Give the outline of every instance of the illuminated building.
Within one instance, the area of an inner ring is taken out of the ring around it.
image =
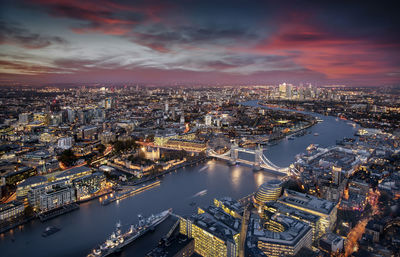
[[[337,167],[333,165],[332,166],[332,176],[333,182],[337,185],[339,185],[341,183],[342,179],[342,169],[341,167]]]
[[[344,247],[344,239],[337,235],[332,233],[327,233],[320,239],[319,244],[319,249],[329,254],[333,255],[333,253],[339,253]]]
[[[2,166],[2,172],[1,179],[4,179],[5,184],[10,185],[14,185],[20,181],[22,181],[27,178],[36,175],[37,173],[36,169],[31,167],[12,165],[10,165],[7,167]]]
[[[102,144],[108,144],[116,140],[116,137],[115,133],[108,131],[104,132],[100,134],[100,139]]]
[[[279,84],[279,93],[281,96],[286,95],[286,83],[282,83],[284,84]]]
[[[22,203],[22,202],[13,201],[5,204],[0,204],[0,221],[5,221],[11,219],[12,219],[21,215],[24,213],[24,206]]]
[[[233,217],[227,214],[220,208],[211,206],[204,210],[199,208],[198,213],[186,219],[181,217],[180,220],[180,233],[194,239],[194,251],[200,255],[206,257],[216,256],[221,257],[234,257],[238,256],[239,250],[238,252],[239,240],[240,220]]]
[[[53,160],[53,155],[51,154],[46,150],[40,150],[32,152],[31,152],[24,155],[22,157],[20,160],[24,165],[31,167],[35,167],[43,165],[47,162],[49,162],[52,158]]]
[[[58,148],[65,149],[63,150],[69,149],[71,148],[73,144],[73,140],[72,137],[66,137],[62,138],[58,139],[58,140],[57,144]]]
[[[67,118],[69,123],[70,123],[74,122],[75,118],[75,111],[69,108],[67,110]]]
[[[57,180],[63,180],[68,179],[69,181],[91,174],[91,169],[87,166],[78,166],[80,167],[75,167],[65,170],[59,174],[54,178]]]
[[[320,228],[317,229],[323,233],[323,234],[333,229],[336,221],[337,215],[337,206],[335,203],[313,196],[286,189],[282,197],[278,199],[278,202],[296,209],[319,216],[321,217],[320,224]]]
[[[43,211],[58,207],[64,204],[69,203],[75,200],[75,190],[68,185],[70,185],[68,179],[56,181],[48,183],[31,188],[28,192],[28,201],[35,211]]]
[[[40,174],[44,174],[52,172],[58,170],[60,168],[60,164],[58,160],[55,158],[54,158],[42,165],[37,167],[37,173]]]
[[[62,206],[68,204],[75,202],[76,198],[75,197],[75,189],[69,186],[65,186],[61,187],[54,187],[49,191],[47,191],[40,195],[40,202],[39,209],[43,212],[51,210]]]
[[[46,132],[41,134],[40,133],[39,142],[44,143],[55,143],[57,140],[56,135],[55,137],[53,133],[48,133]]]
[[[196,134],[194,133],[186,133],[181,135],[171,132],[167,133],[165,132],[162,134],[156,135],[154,138],[154,144],[157,146],[164,146],[169,140],[174,139],[179,139],[191,141],[196,139]]]
[[[152,161],[160,159],[160,150],[159,148],[153,149],[155,148],[150,148],[142,147],[140,150],[142,154],[143,154],[145,159],[154,160]]]
[[[34,113],[33,116],[33,120],[36,121],[43,123],[47,121],[45,120],[49,117],[47,117],[48,115],[42,112],[37,112],[39,113]]]
[[[97,133],[97,127],[95,126],[84,126],[86,127],[82,127],[79,132],[79,135],[81,139],[91,140],[94,139]]]
[[[47,182],[47,178],[43,176],[33,176],[28,178],[21,183],[17,185],[16,194],[17,198],[22,199],[26,198],[29,190],[33,187],[34,187],[45,184]]]
[[[243,215],[243,208],[241,204],[229,197],[225,197],[218,199],[214,199],[214,204],[215,206],[220,208],[226,213],[235,218],[241,219]]]
[[[169,139],[164,145],[164,147],[178,150],[182,150],[194,152],[198,152],[205,151],[206,149],[206,143],[202,141],[193,140],[177,139]]]
[[[210,115],[205,115],[205,125],[207,126],[211,126],[212,124],[212,116]]]
[[[72,148],[72,149],[76,156],[85,156],[92,153],[93,147],[94,149],[94,144],[87,142],[78,142],[77,144],[76,142]]]
[[[113,105],[113,99],[111,98],[106,98],[104,101],[104,108],[107,109],[111,109]]]
[[[264,207],[264,210],[269,212],[272,213],[280,213],[289,217],[299,220],[308,224],[312,228],[313,240],[314,241],[321,237],[324,233],[320,230],[321,226],[321,220],[320,216],[305,212],[300,210],[283,204],[278,202],[269,202],[271,203],[267,203]]]
[[[282,189],[282,184],[280,180],[275,179],[267,182],[261,185],[257,191],[254,198],[255,203],[259,205],[262,205],[268,202],[274,201],[278,199],[280,197]]]
[[[29,123],[29,119],[30,115],[29,113],[21,113],[20,115],[19,113],[19,118],[18,120],[19,124],[27,124]]]
[[[93,194],[104,188],[106,185],[106,179],[103,173],[99,172],[95,172],[95,173],[78,178],[73,180],[72,182],[76,190],[76,196],[78,200],[81,200],[89,197]]]
[[[302,247],[310,248],[312,244],[312,229],[308,224],[281,214],[274,214],[273,216],[264,222],[258,218],[252,219],[249,225],[250,229],[249,238],[250,244],[255,245],[268,256],[274,257],[278,257],[287,255],[291,256],[297,254]]]

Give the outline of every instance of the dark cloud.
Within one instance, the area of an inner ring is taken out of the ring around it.
[[[14,71],[14,73],[19,74],[29,74],[34,75],[38,74],[55,73],[61,73],[65,72],[65,70],[53,67],[44,66],[42,65],[34,64],[23,62],[0,60],[0,66],[4,69],[9,69]]]
[[[43,48],[55,44],[66,44],[67,42],[66,40],[60,37],[54,36],[47,36],[32,32],[22,27],[16,23],[9,23],[0,20],[0,44],[14,44],[25,48],[34,49]]]
[[[123,4],[107,0],[88,1],[72,0],[61,0],[57,1],[47,0],[36,0],[32,1],[28,1],[25,3],[44,9],[46,12],[55,17],[64,17],[77,20],[83,22],[70,28],[77,33],[100,33],[114,35],[123,35],[129,32],[134,26],[147,20],[153,18],[156,8],[146,5]]]
[[[65,69],[82,69],[86,66],[89,65],[93,65],[97,62],[92,60],[76,59],[56,59],[54,62],[54,64],[58,67]]]
[[[197,27],[191,26],[179,26],[167,27],[161,24],[157,24],[150,27],[140,28],[136,30],[129,36],[132,41],[149,47],[159,51],[158,47],[166,49],[173,46],[186,45],[195,45],[208,44],[229,46],[239,42],[259,41],[260,37],[258,34],[251,31],[247,28],[241,27],[220,27],[209,25],[202,25]]]
[[[92,74],[98,74],[106,69],[109,75],[114,68],[116,74],[122,74],[126,77],[132,74],[145,80],[144,75],[149,79],[167,77],[190,76],[181,80],[194,78],[209,80],[213,79],[239,81],[245,80],[254,81],[303,80],[314,81],[344,81],[357,80],[364,83],[367,76],[372,83],[379,81],[399,81],[398,77],[388,74],[397,74],[400,69],[400,34],[397,30],[400,26],[398,11],[394,1],[315,1],[311,0],[253,1],[236,0],[226,1],[213,0],[191,1],[145,0],[135,1],[90,0],[86,1],[76,0],[26,0],[15,9],[24,8],[25,13],[32,9],[50,23],[54,20],[60,18],[60,24],[76,33],[71,40],[83,40],[78,44],[89,49],[87,59],[52,59],[54,67],[68,71],[74,71],[77,76]],[[61,43],[65,40],[58,37],[45,36],[33,33],[17,24],[0,24],[0,42],[15,44],[28,48],[39,48]],[[108,35],[100,45],[105,48],[107,53],[100,53],[88,43],[92,33]],[[15,20],[21,19],[21,24],[27,25],[34,16],[24,17],[16,13]],[[137,70],[141,67],[146,70],[140,75]],[[152,68],[160,76],[151,75]],[[207,76],[205,71],[211,72],[214,76]],[[153,51],[136,45],[148,46]],[[43,23],[44,32],[48,25]],[[107,40],[111,41],[107,49]],[[113,42],[122,42],[120,46]],[[105,55],[110,57],[101,59]]]
[[[304,42],[315,41],[319,41],[328,39],[328,37],[326,35],[320,34],[307,33],[303,34],[299,33],[294,33],[292,34],[286,34],[282,35],[282,39],[286,41]]]

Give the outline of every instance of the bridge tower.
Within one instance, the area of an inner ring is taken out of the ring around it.
[[[237,163],[238,155],[238,148],[239,148],[235,141],[236,140],[231,140],[231,144],[230,157],[230,163],[231,165],[235,165]]]
[[[263,150],[262,146],[260,144],[256,147],[255,152],[255,160],[253,166],[253,170],[257,171],[262,169],[261,168],[261,166],[260,168],[262,162]]]

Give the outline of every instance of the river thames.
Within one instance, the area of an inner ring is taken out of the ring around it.
[[[116,222],[120,220],[123,225],[137,222],[137,215],[141,213],[145,216],[171,208],[177,215],[187,215],[192,213],[200,206],[211,205],[214,198],[229,196],[236,199],[243,197],[255,191],[260,184],[279,176],[265,171],[253,172],[251,167],[241,166],[229,166],[220,161],[211,160],[195,166],[180,169],[161,178],[161,185],[118,202],[112,203],[106,206],[102,206],[98,199],[81,204],[79,210],[61,216],[43,223],[37,220],[31,222],[4,234],[0,238],[0,250],[1,256],[36,256],[40,257],[65,256],[86,256],[95,247],[104,241],[113,231]],[[317,114],[313,114],[324,121],[306,130],[312,132],[301,137],[297,137],[293,140],[282,139],[276,145],[265,148],[264,154],[275,164],[282,167],[287,166],[294,161],[297,154],[304,152],[306,147],[313,143],[322,146],[331,146],[344,137],[353,137],[357,127],[345,121],[332,117]],[[121,256],[143,256],[156,245],[161,236],[167,233],[168,229],[174,222],[174,218],[171,217],[157,228],[156,232],[147,234],[122,250]],[[44,239],[41,235],[46,226],[54,225],[61,228],[59,232]],[[256,100],[244,103],[253,106],[257,106]],[[316,132],[320,136],[313,136]]]

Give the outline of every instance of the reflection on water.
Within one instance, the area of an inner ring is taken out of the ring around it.
[[[116,221],[120,220],[124,223],[136,223],[137,214],[149,215],[170,208],[178,215],[189,215],[196,211],[197,206],[207,206],[216,198],[228,196],[238,199],[255,191],[261,184],[278,176],[264,171],[254,172],[247,166],[228,166],[222,161],[209,160],[205,163],[185,168],[162,177],[160,186],[115,203],[104,206],[98,201],[90,201],[80,205],[80,210],[63,215],[43,223],[37,220],[28,223],[20,229],[15,229],[5,234],[0,235],[0,250],[1,256],[14,257],[24,256],[43,257],[85,256],[95,246],[104,241],[114,228]],[[312,143],[327,146],[335,144],[335,140],[353,136],[356,129],[344,122],[331,117],[323,117],[324,122],[317,124],[308,130],[310,134],[291,140],[281,140],[277,145],[266,147],[264,154],[274,163],[279,166],[285,167],[294,161],[295,155],[304,151],[306,147]],[[165,235],[169,230],[168,226],[159,225],[156,233],[147,235],[153,239],[147,238],[136,242],[124,249],[120,256],[143,256],[152,248],[157,245],[159,239],[158,235]],[[44,240],[41,235],[44,229],[51,225],[62,227],[61,231]],[[194,200],[191,196],[207,189],[204,195]],[[319,137],[312,136],[315,132],[320,133]],[[111,195],[105,195],[101,199],[108,199]],[[250,160],[254,160],[254,156],[246,156]],[[195,201],[196,207],[190,204]]]
[[[232,184],[235,189],[239,189],[238,188],[241,182],[242,172],[242,170],[240,166],[235,166],[232,171],[231,174],[231,180]]]
[[[216,165],[216,161],[214,160],[209,160],[207,163],[208,168],[207,173],[213,173],[215,169]]]
[[[257,187],[257,188],[263,184],[264,182],[265,177],[263,172],[255,172],[254,175],[254,180]]]

